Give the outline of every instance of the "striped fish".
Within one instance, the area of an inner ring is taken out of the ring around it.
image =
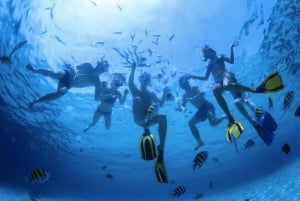
[[[33,170],[30,175],[28,179],[30,183],[34,184],[35,183],[44,183],[48,181],[50,176],[50,175],[47,171],[42,168],[38,168],[34,170]]]
[[[186,188],[182,185],[180,185],[174,189],[173,193],[173,197],[179,197],[186,192]]]
[[[284,98],[283,104],[283,108],[285,112],[290,106],[294,98],[294,91],[291,91],[287,92]]]
[[[194,171],[196,168],[200,168],[206,160],[208,156],[208,152],[206,151],[203,151],[199,152],[196,156],[193,161],[193,165]]]

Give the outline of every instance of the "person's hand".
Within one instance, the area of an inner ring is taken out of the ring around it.
[[[231,48],[235,47],[239,45],[239,42],[238,41],[234,41],[230,46]]]
[[[136,68],[136,62],[134,60],[131,64],[131,68],[134,69]]]

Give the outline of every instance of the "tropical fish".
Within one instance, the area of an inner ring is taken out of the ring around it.
[[[294,96],[294,91],[291,91],[287,92],[284,98],[283,105],[284,110],[288,109],[290,106],[293,100]]]
[[[113,175],[111,173],[107,173],[105,176],[107,177],[105,178],[112,179],[110,180],[114,179]]]
[[[270,111],[273,107],[273,101],[271,97],[269,95],[268,98],[268,107]]]
[[[173,193],[173,197],[179,197],[186,192],[186,188],[182,185],[180,185],[174,189]]]
[[[299,105],[295,112],[295,116],[300,116],[300,105]]]
[[[261,120],[260,119],[262,116],[264,111],[263,108],[259,107],[256,107],[255,110],[255,116],[257,120]]]
[[[252,139],[248,139],[246,143],[244,145],[245,149],[249,150],[249,149],[253,147],[255,143]]]
[[[208,152],[206,151],[202,151],[198,153],[195,158],[194,157],[193,163],[194,171],[196,168],[200,168],[206,160],[208,156]]]
[[[45,169],[41,168],[36,168],[38,169],[33,170],[30,175],[28,179],[29,182],[33,184],[36,183],[44,183],[48,181],[50,176],[50,172],[49,174]]]
[[[204,195],[201,193],[197,194],[194,198],[195,199],[199,199],[203,197]]]
[[[291,153],[290,145],[289,144],[285,144],[281,147],[283,148],[281,149],[284,153],[289,154],[290,151]]]

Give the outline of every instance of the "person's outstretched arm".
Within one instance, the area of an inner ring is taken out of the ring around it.
[[[234,53],[233,48],[237,46],[238,44],[237,40],[236,42],[233,42],[230,47],[230,58],[224,56],[224,61],[225,61],[231,64],[234,64]]]
[[[131,65],[131,71],[129,77],[128,86],[129,84],[129,90],[130,90],[132,94],[136,94],[134,93],[138,90],[134,84],[134,75],[136,67],[136,63],[134,61]]]
[[[190,75],[190,78],[194,79],[203,80],[205,81],[208,80],[210,73],[210,71],[208,67],[204,76],[202,76]]]

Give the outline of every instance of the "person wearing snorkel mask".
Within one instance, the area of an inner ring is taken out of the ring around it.
[[[73,87],[76,88],[82,88],[86,87],[95,86],[95,98],[96,100],[96,95],[101,89],[101,84],[100,80],[99,75],[109,70],[109,65],[107,61],[102,59],[101,61],[97,62],[95,68],[89,63],[84,63],[75,67],[74,69],[71,65],[66,65],[66,70],[60,70],[56,71],[51,69],[35,68],[31,64],[27,64],[26,67],[31,72],[40,74],[44,76],[50,77],[58,80],[58,83],[56,92],[49,93],[43,96],[37,98],[30,102],[29,105],[30,109],[36,103],[46,102],[55,100],[61,97],[67,93],[69,89]]]
[[[215,113],[215,109],[212,103],[205,99],[204,94],[198,86],[191,86],[189,82],[190,76],[188,75],[183,75],[183,76],[179,78],[179,84],[180,88],[184,90],[184,94],[182,96],[182,101],[181,105],[179,105],[178,111],[183,111],[183,113],[186,109],[186,105],[189,101],[194,107],[196,107],[198,110],[189,121],[188,123],[190,130],[192,133],[197,142],[197,146],[193,149],[196,150],[199,148],[204,145],[204,143],[201,138],[200,135],[199,131],[195,124],[197,124],[206,120],[207,119],[212,127],[216,126],[222,122],[223,120],[227,118],[225,114],[221,117],[216,117]]]
[[[167,118],[165,114],[160,114],[157,109],[164,104],[170,91],[167,87],[164,89],[162,97],[158,99],[157,94],[147,89],[151,82],[151,75],[145,72],[141,75],[140,75],[138,79],[140,83],[140,88],[137,88],[134,82],[134,77],[136,66],[135,61],[131,66],[131,72],[129,76],[129,89],[132,95],[133,102],[132,109],[134,120],[135,123],[140,126],[145,128],[146,124],[150,126],[153,125],[158,124],[158,128],[160,143],[158,147],[159,154],[162,159],[164,149],[167,130]],[[145,120],[147,117],[147,112],[150,106],[154,106],[156,111],[152,115],[149,119]]]
[[[234,53],[233,48],[237,46],[239,42],[235,42],[231,44],[230,49],[231,54],[230,57],[223,55],[217,55],[215,50],[210,47],[206,44],[202,49],[202,53],[205,61],[209,60],[206,72],[204,76],[189,75],[190,78],[201,80],[208,80],[210,73],[214,77],[215,85],[213,91],[215,97],[218,103],[226,114],[228,118],[229,122],[227,129],[229,129],[236,124],[240,128],[236,135],[236,139],[242,132],[242,126],[240,122],[234,119],[232,115],[222,94],[224,90],[230,91],[234,98],[235,104],[240,113],[256,128],[256,120],[250,116],[244,105],[245,104],[255,113],[256,106],[249,98],[247,92],[260,93],[266,93],[266,91],[270,89],[264,88],[265,81],[259,87],[255,88],[248,87],[240,84],[235,77],[235,74],[227,70],[225,66],[225,62],[232,64],[234,63]],[[273,81],[271,75],[265,80],[270,83],[269,85],[273,93],[274,92],[281,88],[281,82],[275,83],[274,88],[278,84],[277,88],[272,89]],[[277,77],[278,75],[275,76],[281,81],[281,79]]]
[[[118,88],[122,86],[125,82],[125,77],[122,75],[117,73],[113,75],[113,78],[111,82],[111,86],[107,88],[107,84],[106,82],[102,82],[102,87],[100,92],[101,93],[97,95],[97,100],[100,100],[101,102],[94,113],[93,119],[89,126],[82,131],[87,132],[91,127],[96,125],[96,124],[99,120],[101,116],[103,116],[105,121],[105,129],[109,129],[111,125],[111,119],[112,109],[117,100],[119,100],[120,105],[123,105],[129,92],[127,88],[124,91],[122,95],[118,90]]]

